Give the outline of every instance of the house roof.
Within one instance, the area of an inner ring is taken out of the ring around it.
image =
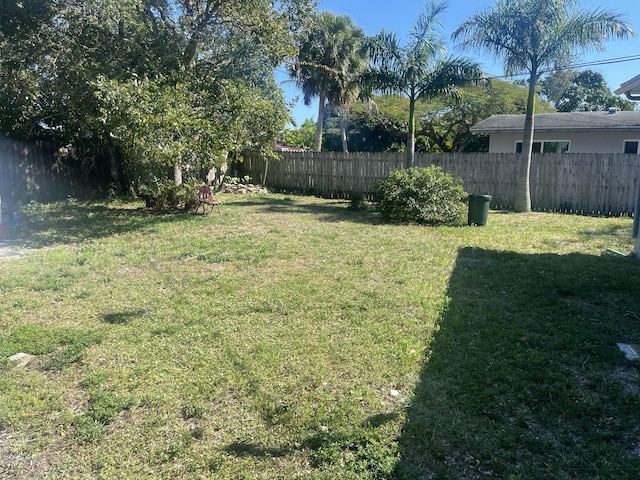
[[[611,112],[579,112],[536,114],[534,124],[536,131],[583,131],[606,130],[640,130],[640,111],[619,111],[611,109]],[[473,126],[470,130],[474,133],[515,132],[522,132],[524,128],[525,114],[518,115],[494,115]]]
[[[286,144],[282,142],[276,142],[274,146],[274,150],[277,152],[302,152],[306,151],[306,149]]]
[[[616,89],[614,93],[617,95],[622,95],[622,94],[626,95],[630,98],[634,100],[638,100],[638,98],[631,98],[635,96],[640,95],[640,74],[621,84],[620,88]]]

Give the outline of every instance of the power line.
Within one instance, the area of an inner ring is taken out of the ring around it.
[[[548,73],[558,71],[583,68],[592,66],[614,64],[640,60],[640,55],[633,55],[631,56],[619,57],[594,61],[578,63],[560,66],[539,71],[540,74]],[[490,76],[489,78],[509,78],[529,75],[525,72],[515,74]]]
[[[601,65],[618,63],[622,63],[624,62],[640,60],[640,55],[633,55],[631,56],[621,57],[596,61],[577,64],[574,65],[575,68],[581,68],[586,66]],[[560,67],[564,70],[565,68]]]

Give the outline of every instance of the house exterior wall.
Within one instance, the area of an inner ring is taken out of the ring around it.
[[[570,141],[570,153],[624,153],[624,140],[640,140],[640,131],[636,130],[616,130],[610,131],[589,132],[585,131],[573,132],[566,131],[540,132],[536,132],[534,136],[534,141],[542,141],[546,140],[557,141]],[[522,141],[522,132],[513,132],[509,133],[490,133],[489,153],[514,153],[516,142]]]

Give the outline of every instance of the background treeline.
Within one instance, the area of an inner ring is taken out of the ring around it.
[[[456,102],[437,100],[418,102],[418,122],[416,134],[416,153],[454,152],[488,152],[488,136],[471,134],[470,127],[493,114],[525,114],[527,95],[527,85],[500,79],[491,79],[488,85],[464,87],[460,99]],[[350,151],[371,152],[404,152],[407,133],[407,121],[408,99],[395,95],[373,96],[370,101],[356,103],[352,106],[346,131]],[[612,106],[622,110],[631,110],[635,108],[633,102],[614,95],[602,74],[591,70],[580,71],[557,71],[546,77],[539,88],[539,97],[536,103],[536,113],[580,111],[603,111]],[[281,139],[289,144],[311,149],[313,145],[315,122],[311,118],[296,128],[289,128],[281,134]],[[327,115],[322,147],[322,151],[342,151],[342,146],[339,114],[332,111]]]

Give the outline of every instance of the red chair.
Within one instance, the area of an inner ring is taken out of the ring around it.
[[[203,210],[203,215],[206,215],[206,207],[210,206],[212,211],[217,205],[219,212],[220,208],[221,202],[215,198],[212,190],[210,186],[207,185],[198,187],[198,197],[199,203],[197,207],[195,212],[197,213],[202,204]]]

